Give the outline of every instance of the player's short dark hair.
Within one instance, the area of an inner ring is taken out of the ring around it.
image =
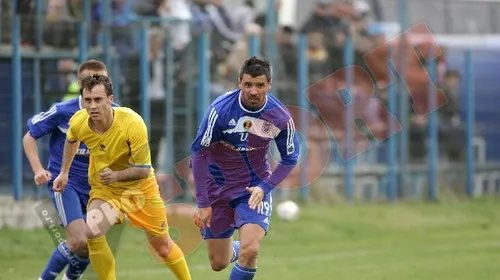
[[[105,89],[107,96],[109,96],[113,95],[113,86],[110,78],[104,75],[95,74],[84,77],[81,83],[82,87],[81,94],[83,94],[83,90],[86,90],[91,91],[95,86],[99,85],[103,85]]]
[[[272,69],[270,64],[269,61],[264,58],[255,56],[252,56],[244,61],[240,69],[239,74],[239,78],[242,79],[244,74],[248,74],[252,77],[256,77],[264,75],[267,79],[269,81],[271,81],[272,77]]]
[[[90,59],[81,64],[78,69],[78,73],[76,73],[80,76],[81,73],[86,70],[94,71],[98,72],[99,71],[106,71],[107,73],[107,68],[105,64],[102,62],[98,60],[94,59]]]

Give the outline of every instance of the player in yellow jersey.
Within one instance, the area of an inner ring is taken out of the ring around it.
[[[149,243],[166,265],[178,279],[186,280],[191,279],[190,273],[182,251],[172,240],[168,234],[168,229],[165,205],[160,195],[151,162],[146,126],[142,118],[131,109],[123,107],[112,107],[113,99],[113,88],[109,77],[95,74],[82,79],[82,96],[84,108],[76,113],[70,120],[60,174],[54,181],[54,191],[62,192],[68,181],[68,171],[80,142],[84,142],[90,150],[89,183],[91,187],[87,218],[88,231],[87,238],[91,262],[100,280],[115,280],[115,261],[105,236],[110,227],[121,222],[126,214],[134,226],[145,230]]]

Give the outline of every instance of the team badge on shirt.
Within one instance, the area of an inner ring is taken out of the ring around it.
[[[265,134],[269,134],[271,130],[272,126],[272,123],[268,121],[265,121],[262,126],[262,132]]]

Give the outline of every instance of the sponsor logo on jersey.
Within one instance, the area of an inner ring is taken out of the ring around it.
[[[246,120],[243,125],[243,127],[245,130],[249,130],[252,126],[253,125],[251,121],[250,120]]]

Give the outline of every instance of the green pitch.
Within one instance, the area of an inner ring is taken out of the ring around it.
[[[420,204],[406,205],[313,206],[303,207],[300,220],[294,223],[284,223],[273,217],[270,232],[263,244],[256,279],[282,279],[291,280],[314,279],[421,280],[444,280],[497,279],[500,274],[500,211],[499,200],[462,203],[427,205]],[[42,230],[25,232],[21,231],[1,230],[0,235],[0,279],[19,280],[37,279],[54,247],[46,231]],[[120,280],[133,280],[173,279],[170,273],[162,265],[154,263],[144,244],[143,234],[127,226],[117,253],[117,275]],[[230,268],[220,273],[212,272],[209,267],[205,249],[201,244],[187,258],[195,280],[228,279]],[[196,240],[197,236],[180,231],[183,238]]]

